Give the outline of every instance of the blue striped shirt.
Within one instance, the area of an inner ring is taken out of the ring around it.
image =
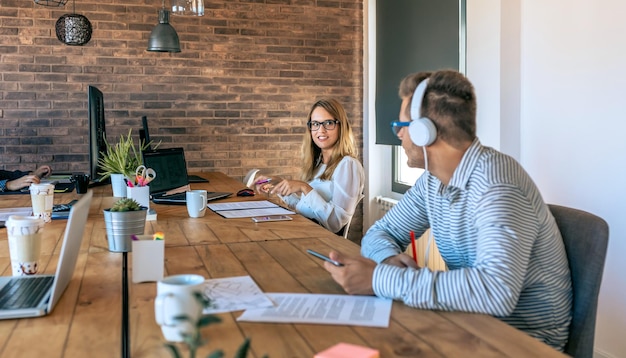
[[[382,264],[376,266],[373,278],[373,290],[377,296],[395,299],[415,308],[482,313],[495,316],[558,349],[562,350],[567,340],[571,316],[572,294],[570,271],[562,239],[554,219],[531,178],[514,159],[491,148],[482,146],[477,138],[466,152],[447,186],[428,172],[424,173],[398,203],[369,229],[362,241],[362,255],[379,263],[389,257],[404,251],[410,242],[410,230],[420,236],[430,227],[439,250],[449,270],[442,272],[434,272],[426,268],[417,270]]]

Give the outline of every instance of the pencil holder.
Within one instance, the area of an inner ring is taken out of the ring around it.
[[[137,186],[133,187],[126,187],[127,193],[127,198],[131,198],[138,202],[142,206],[144,206],[149,209],[150,205],[150,197],[149,186]]]
[[[154,240],[152,235],[136,235],[137,240],[132,241],[132,283],[149,282],[155,282],[163,279],[164,271],[164,240]]]

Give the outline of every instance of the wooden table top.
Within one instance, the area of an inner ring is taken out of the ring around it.
[[[197,357],[203,357],[216,349],[223,349],[226,357],[232,357],[245,336],[251,338],[250,357],[313,357],[315,353],[342,341],[379,349],[381,357],[506,357],[556,357],[565,355],[494,318],[486,315],[418,310],[394,301],[389,328],[331,325],[236,322],[242,311],[219,314],[221,323],[204,327],[201,334],[209,342],[199,350]],[[254,223],[249,219],[225,219],[209,210],[204,218],[189,218],[185,206],[150,205],[157,211],[157,221],[147,221],[146,233],[165,232],[165,276],[192,272],[210,278],[250,275],[264,292],[345,294],[322,267],[322,261],[305,253],[308,248],[327,254],[333,248],[349,254],[359,254],[359,245],[331,233],[305,218],[295,214],[293,221]],[[108,251],[102,210],[109,207],[115,201],[109,185],[93,188],[94,197],[79,257],[72,281],[51,314],[38,318],[0,321],[0,357],[115,357],[121,354],[121,276],[122,254]],[[156,282],[130,284],[130,340],[132,357],[172,357],[164,347],[165,342],[154,316],[154,299],[156,295]],[[45,226],[41,260],[44,273],[53,274],[56,268],[66,220],[55,220]],[[235,192],[245,186],[220,172],[198,173],[209,179],[210,183],[192,184],[192,189]],[[11,275],[6,229],[0,229],[0,275]],[[0,207],[30,206],[30,195],[2,195],[0,199]],[[80,196],[74,193],[55,194],[55,204],[66,203]],[[257,200],[266,198],[257,196],[245,198],[234,196],[224,201]],[[132,253],[128,264],[132,268]]]

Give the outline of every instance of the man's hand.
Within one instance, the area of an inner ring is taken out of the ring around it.
[[[408,267],[412,268],[419,269],[419,267],[416,263],[413,258],[405,253],[400,253],[400,254],[393,256],[391,256],[381,262],[383,263],[404,268],[404,267]]]
[[[373,295],[374,293],[372,286],[373,271],[376,266],[374,261],[359,256],[353,257],[347,257],[336,251],[331,251],[329,257],[334,260],[342,263],[344,266],[339,267],[327,262],[324,263],[324,268],[330,273],[332,277],[348,294],[355,295]]]
[[[10,191],[16,191],[29,186],[33,183],[37,184],[40,183],[40,179],[38,176],[34,175],[27,175],[11,181],[7,181],[6,184],[6,189]]]
[[[40,178],[44,178],[49,176],[52,172],[52,171],[51,167],[47,165],[44,165],[39,167],[33,172],[31,174],[36,176]]]

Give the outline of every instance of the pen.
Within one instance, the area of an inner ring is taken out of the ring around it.
[[[255,185],[259,185],[264,184],[271,182],[271,178],[267,178],[269,179],[266,179],[255,182]]]
[[[412,246],[412,251],[414,260],[417,265],[418,263],[416,247],[415,235],[413,231],[411,229],[410,234]]]

